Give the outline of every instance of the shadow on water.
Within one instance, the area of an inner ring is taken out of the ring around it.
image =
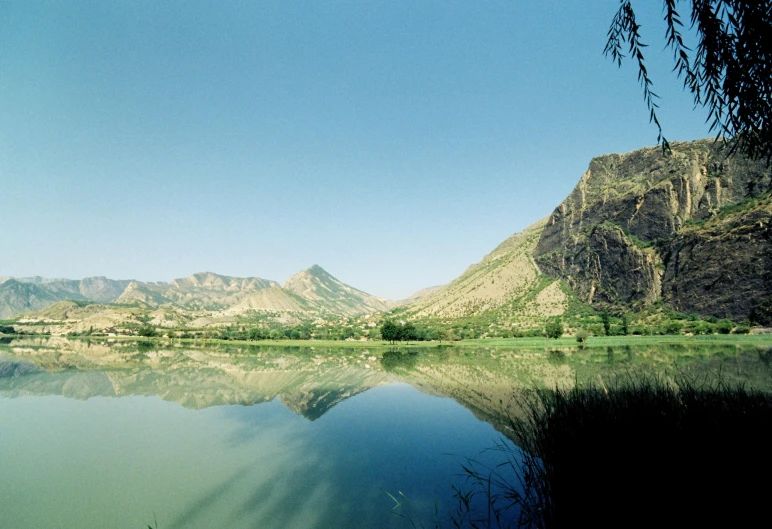
[[[519,509],[513,527],[741,527],[755,526],[767,516],[768,488],[762,484],[772,470],[772,454],[767,447],[772,431],[772,395],[717,381],[697,381],[682,376],[675,379],[637,375],[607,379],[605,384],[583,384],[570,389],[538,389],[524,394],[521,400],[524,413],[511,421],[516,442],[523,449],[503,449],[500,465],[490,469],[473,462],[464,467],[471,481],[464,494],[488,497],[489,512],[504,517]],[[476,522],[460,524],[469,527],[499,527],[478,510],[468,515],[477,517]],[[509,477],[502,475],[501,467],[509,471]]]
[[[432,399],[426,406],[453,409],[446,399],[425,396],[404,384],[373,390],[374,395],[347,402],[344,410],[337,410],[319,423],[294,418],[291,425],[278,420],[278,424],[261,420],[272,412],[259,412],[253,407],[233,407],[223,412],[230,422],[236,420],[237,426],[228,439],[246,454],[240,460],[248,464],[246,474],[241,468],[231,477],[212,487],[174,520],[170,527],[200,526],[210,519],[217,527],[300,527],[313,529],[344,527],[409,527],[406,522],[388,511],[392,506],[385,490],[403,490],[415,501],[414,520],[432,519],[427,508],[439,490],[444,498],[443,513],[449,509],[449,484],[439,483],[456,471],[455,458],[439,465],[449,473],[438,472],[436,460],[449,458],[420,445],[421,430],[415,424],[426,424],[425,420],[410,419],[403,421],[407,404]],[[447,434],[429,434],[430,444],[445,442]],[[362,400],[379,403],[396,402],[396,409],[388,404],[374,409]],[[423,452],[431,453],[423,460],[415,454]],[[286,412],[281,412],[276,404],[273,408],[286,418]],[[417,439],[406,437],[412,431]]]
[[[208,511],[211,507],[222,500],[227,499],[232,489],[236,488],[239,482],[253,470],[245,466],[218,485],[214,487],[207,493],[193,502],[194,503],[168,525],[172,529],[179,529],[187,527],[204,513]]]
[[[302,527],[311,529],[336,527],[341,520],[352,519],[346,511],[351,509],[350,500],[341,488],[333,485],[336,476],[328,474],[317,458],[309,454],[299,457],[293,450],[293,459],[280,466],[249,465],[242,468],[197,499],[168,525],[169,529],[184,529],[193,525],[200,526],[202,519],[211,519],[214,527]]]
[[[228,525],[233,525],[237,521],[246,520],[256,527],[300,527],[317,528],[334,527],[337,521],[349,519],[339,511],[344,511],[349,507],[346,499],[330,480],[333,476],[324,475],[319,465],[310,458],[306,458],[301,466],[285,470],[273,478],[257,485],[246,500],[234,510]]]

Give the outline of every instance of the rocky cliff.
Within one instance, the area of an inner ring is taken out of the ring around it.
[[[664,256],[664,270],[662,294],[664,301],[682,312],[694,312],[736,319],[747,318],[758,324],[772,327],[772,198],[768,195],[761,200],[740,204],[734,211],[724,212],[705,222],[685,227],[672,239]]]
[[[571,194],[550,216],[534,252],[535,261],[544,273],[564,279],[581,298],[596,306],[639,306],[661,299],[679,310],[736,319],[744,319],[761,312],[772,299],[770,221],[769,201],[762,198],[772,182],[772,173],[768,165],[739,156],[728,156],[728,147],[711,139],[672,144],[672,154],[666,155],[657,147],[595,158]],[[726,215],[732,207],[742,209],[742,214]]]

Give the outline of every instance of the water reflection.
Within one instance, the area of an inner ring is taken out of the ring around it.
[[[417,522],[433,526],[435,509],[442,515],[441,525],[450,526],[452,488],[462,457],[474,457],[508,433],[509,417],[515,413],[517,391],[537,385],[551,387],[639,372],[706,377],[720,372],[726,381],[769,391],[772,380],[772,351],[766,346],[675,346],[555,348],[531,350],[444,347],[388,350],[252,347],[139,346],[128,342],[80,341],[51,338],[15,340],[0,346],[0,398],[0,476],[0,527],[146,527],[157,513],[160,527],[409,527],[411,521],[388,515],[393,503],[385,491],[409,497]]]
[[[746,345],[677,344],[591,348],[550,348],[545,350],[473,349],[446,346],[426,349],[397,348],[384,351],[337,348],[235,346],[231,347],[160,346],[129,342],[85,341],[52,338],[16,340],[0,347],[0,396],[13,397],[27,395],[59,395],[80,399],[101,396],[155,395],[193,409],[235,404],[252,405],[279,399],[289,410],[310,420],[317,420],[336,405],[371,388],[404,381],[423,392],[451,397],[493,425],[502,425],[512,411],[517,390],[535,385],[545,387],[570,387],[577,383],[623,374],[645,373],[706,379],[720,373],[725,382],[738,383],[765,391],[772,390],[772,348]]]

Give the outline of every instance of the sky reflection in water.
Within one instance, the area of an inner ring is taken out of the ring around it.
[[[451,508],[451,481],[456,479],[461,455],[475,455],[501,436],[451,399],[426,395],[403,383],[373,388],[343,402],[313,422],[289,411],[278,399],[260,405],[211,407],[193,411],[155,397],[93,398],[83,401],[53,395],[0,399],[0,476],[0,527],[146,527],[156,516],[160,528],[215,527],[403,527],[407,521],[390,512],[394,504],[385,491],[409,497],[411,516],[433,522],[435,501],[444,518]]]
[[[502,439],[516,390],[532,384],[567,384],[634,370],[702,375],[722,369],[723,375],[767,390],[772,376],[770,353],[765,347],[627,347],[556,351],[437,349],[411,355],[374,353],[358,350],[283,350],[275,348],[205,350],[186,347],[155,351],[128,345],[40,340],[17,341],[0,347],[0,527],[86,527],[145,528],[157,519],[159,529],[197,527],[407,527],[412,522],[391,512],[394,503],[387,493],[403,498],[403,510],[416,524],[433,525],[436,517],[446,527],[454,505],[452,483],[463,484],[460,465],[464,457],[496,458],[495,452],[480,453]]]

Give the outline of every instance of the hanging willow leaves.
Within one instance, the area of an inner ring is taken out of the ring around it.
[[[764,158],[769,162],[772,158],[772,131],[769,126],[772,113],[772,0],[663,0],[666,46],[673,51],[674,70],[686,89],[692,94],[695,106],[704,106],[708,111],[708,121],[717,138],[732,139],[731,152],[740,151],[755,159]],[[658,141],[668,151],[669,147],[657,115],[657,94],[652,91],[653,84],[645,65],[644,45],[631,0],[623,0],[610,26],[604,54],[620,65],[627,55],[637,62],[639,80],[650,116],[658,131]],[[697,43],[695,49],[690,49],[684,42],[681,8],[689,5],[690,31],[694,31]]]

